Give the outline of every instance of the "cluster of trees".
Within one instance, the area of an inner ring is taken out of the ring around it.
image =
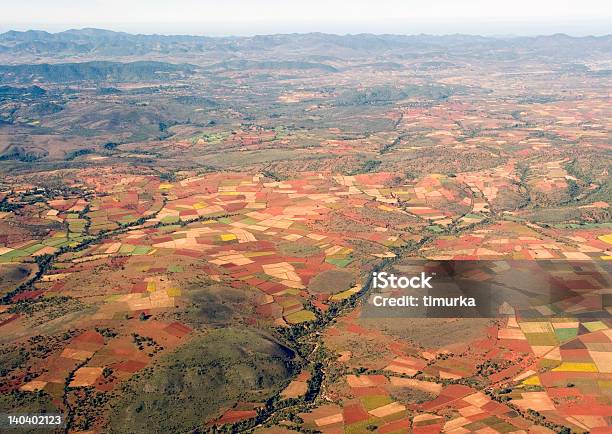
[[[108,393],[98,391],[91,387],[86,387],[72,392],[75,402],[72,418],[70,420],[70,425],[68,426],[71,430],[84,431],[90,430],[104,414],[104,410],[112,395]],[[106,370],[111,368],[104,368]]]
[[[453,94],[463,91],[463,88],[457,87],[452,87],[436,84],[428,85],[414,85],[399,87],[385,85],[377,86],[363,90],[354,90],[346,91],[338,97],[336,104],[340,106],[386,105],[408,98],[418,98],[426,100],[437,101],[445,100]]]
[[[476,375],[481,375],[479,376],[487,377],[508,367],[513,363],[507,360],[485,360],[484,362],[478,365],[476,371]]]
[[[46,156],[46,151],[37,153],[31,152],[20,146],[11,146],[0,155],[0,161],[5,160],[14,160],[22,162],[33,162],[38,160]]]
[[[153,348],[151,353],[146,353],[151,357],[160,351],[162,351],[164,348],[157,343],[153,338],[147,336],[143,336],[136,333],[132,333],[131,335],[134,343],[138,348],[141,352],[145,349],[145,345]]]
[[[29,317],[33,317],[38,314],[34,319],[30,318],[34,325],[39,325],[52,320],[66,315],[70,313],[81,311],[86,306],[78,299],[67,296],[58,296],[54,297],[46,297],[29,300],[22,300],[9,306],[8,312],[16,314],[25,314]]]
[[[560,434],[571,434],[572,430],[568,427],[562,426],[555,423],[547,420],[546,416],[543,415],[537,411],[530,409],[525,412],[529,418],[539,425],[544,426]]]
[[[504,403],[517,413],[521,415],[522,417],[531,421],[537,425],[543,426],[559,434],[573,434],[574,432],[568,427],[557,424],[547,419],[545,415],[543,415],[537,411],[530,409],[525,411],[511,403],[511,397],[507,396],[513,390],[509,388],[505,388],[496,393],[491,389],[485,390],[485,393],[492,399],[498,402]]]
[[[70,161],[71,161],[80,156],[86,155],[94,153],[94,150],[89,148],[82,148],[80,149],[68,152],[65,157],[65,160]]]
[[[28,339],[29,352],[33,357],[42,358],[46,358],[51,353],[64,345],[64,343],[80,333],[82,330],[74,329],[55,335],[35,335]]]
[[[114,329],[108,328],[96,327],[95,330],[101,335],[106,338],[113,338],[119,335],[118,334]]]
[[[353,175],[369,173],[374,171],[379,167],[382,162],[379,160],[365,160],[367,161],[363,162],[361,167],[351,172],[350,175]]]
[[[15,211],[23,207],[23,204],[15,202],[9,202],[8,199],[8,194],[7,196],[3,198],[0,202],[0,211],[3,212],[10,212]]]

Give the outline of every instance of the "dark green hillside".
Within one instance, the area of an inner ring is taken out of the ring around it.
[[[222,407],[236,401],[261,402],[280,389],[291,374],[292,352],[257,332],[248,329],[226,328],[212,331],[204,336],[197,337],[173,353],[167,355],[159,363],[137,375],[127,383],[121,400],[115,404],[111,419],[111,433],[154,432],[189,432],[211,417],[215,417]]]
[[[30,83],[35,80],[46,82],[61,83],[84,81],[146,81],[162,79],[170,74],[177,75],[191,72],[193,68],[187,65],[178,65],[165,62],[141,61],[127,63],[99,61],[77,63],[0,65],[0,82],[7,83]]]

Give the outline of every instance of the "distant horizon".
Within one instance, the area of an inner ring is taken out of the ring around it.
[[[102,26],[77,26],[73,27],[67,26],[59,28],[40,26],[6,26],[0,23],[0,34],[11,32],[45,32],[51,34],[58,34],[71,31],[95,30],[148,36],[186,36],[220,38],[236,38],[261,36],[323,34],[338,36],[372,35],[377,36],[435,36],[439,37],[460,35],[477,37],[498,38],[543,37],[548,37],[556,35],[562,35],[579,38],[588,37],[604,37],[612,35],[612,29],[606,32],[578,33],[559,30],[543,33],[515,33],[509,32],[487,33],[483,32],[479,33],[458,31],[440,32],[417,31],[411,32],[399,32],[389,31],[385,32],[363,31],[348,32],[319,30],[287,31],[279,31],[244,33],[229,33],[225,34],[214,32],[183,32],[161,31],[132,30]]]
[[[502,2],[482,0],[360,0],[311,0],[304,2],[273,0],[178,0],[171,2],[160,0],[53,0],[27,0],[20,2],[11,2],[3,6],[0,21],[0,31],[10,28],[19,29],[35,28],[56,32],[70,28],[93,27],[135,33],[204,35],[209,36],[251,36],[259,34],[301,33],[320,32],[334,34],[370,33],[375,34],[455,34],[532,36],[546,34],[564,33],[574,36],[612,34],[612,4],[607,0],[517,0],[510,2]]]

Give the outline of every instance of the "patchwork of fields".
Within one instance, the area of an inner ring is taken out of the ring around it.
[[[578,38],[579,54],[562,42],[533,39],[525,49],[500,40],[438,40],[398,46],[388,40],[377,51],[331,42],[338,56],[324,57],[318,44],[302,41],[313,53],[309,62],[269,60],[269,56],[294,56],[293,35],[280,36],[273,51],[231,46],[252,60],[217,59],[227,52],[167,55],[187,69],[135,80],[107,75],[94,81],[37,77],[41,91],[10,82],[0,97],[0,412],[63,412],[73,432],[416,433],[608,433],[612,428],[612,334],[610,268],[612,252],[609,85],[601,61],[610,51]],[[455,278],[491,285],[499,299],[510,289],[514,295],[493,316],[484,318],[436,318],[370,317],[364,313],[373,270],[417,274],[438,264],[476,264]],[[537,284],[552,289],[542,298]]]

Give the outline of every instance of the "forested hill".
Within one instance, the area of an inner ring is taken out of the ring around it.
[[[28,83],[40,81],[46,82],[65,83],[79,81],[120,81],[124,82],[161,79],[173,75],[178,76],[191,72],[193,67],[186,65],[179,65],[165,62],[139,61],[126,63],[101,61],[91,61],[91,62],[48,64],[49,63],[36,64],[0,65],[0,83]]]

